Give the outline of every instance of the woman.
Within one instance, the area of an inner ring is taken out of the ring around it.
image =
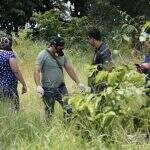
[[[8,37],[4,37],[0,38],[0,96],[1,100],[7,99],[18,112],[19,108],[19,98],[17,89],[18,83],[18,79],[22,85],[22,94],[27,92],[27,89],[26,84],[23,78],[22,73],[21,73],[18,65],[16,59],[16,57],[12,49],[12,38]]]

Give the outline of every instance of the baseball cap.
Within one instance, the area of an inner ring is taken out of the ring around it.
[[[52,36],[51,42],[50,40],[51,45],[58,46],[64,46],[65,45],[65,41],[63,37],[58,36],[54,36],[53,38]]]

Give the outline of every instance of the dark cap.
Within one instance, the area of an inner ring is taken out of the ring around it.
[[[56,46],[56,47],[59,46],[64,46],[65,45],[65,41],[64,38],[63,38],[59,36],[56,36],[52,37],[52,38],[50,42],[50,44]]]

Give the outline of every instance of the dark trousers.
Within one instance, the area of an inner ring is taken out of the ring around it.
[[[47,118],[50,118],[54,112],[54,109],[55,101],[59,102],[59,103],[62,107],[64,111],[64,118],[68,118],[71,115],[72,111],[72,110],[67,101],[68,96],[68,92],[66,87],[64,83],[62,84],[57,88],[55,89],[56,88],[51,88],[43,87],[44,90],[43,101],[45,105],[45,113]],[[64,97],[65,100],[61,99]]]
[[[5,101],[11,104],[11,107],[16,110],[19,111],[19,97],[18,92],[16,87],[16,89],[12,89],[0,88],[0,99],[2,102],[6,102]]]

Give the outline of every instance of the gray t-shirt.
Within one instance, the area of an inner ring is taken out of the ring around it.
[[[64,83],[64,75],[62,71],[58,65],[55,59],[46,51],[48,50],[44,50],[40,52],[36,60],[36,65],[40,65],[41,69],[41,73],[42,79],[41,77],[42,86],[44,87],[57,88],[63,81]],[[68,62],[65,56],[58,56],[60,57],[56,57],[56,58],[61,66],[63,67],[67,62],[68,64]]]

